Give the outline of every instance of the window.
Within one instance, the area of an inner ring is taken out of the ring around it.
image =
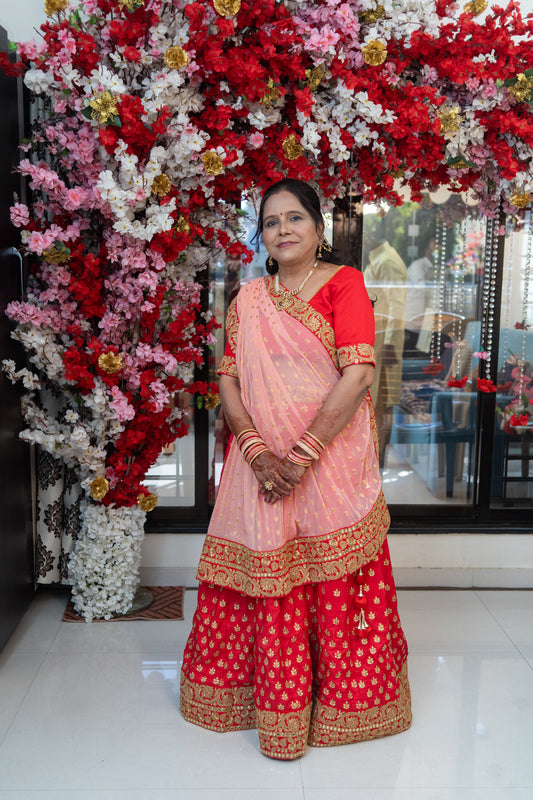
[[[529,289],[532,238],[529,217],[524,232],[509,232],[504,241],[499,222],[465,217],[461,200],[454,196],[444,205],[406,203],[385,213],[355,197],[338,202],[329,220],[326,235],[355,268],[362,269],[369,294],[375,301],[377,371],[372,391],[380,435],[383,487],[395,522],[473,524],[515,520],[518,524],[528,520],[533,494],[533,405],[528,424],[510,426],[509,422],[520,386],[532,398],[533,331],[526,330],[533,304]],[[186,404],[191,423],[188,435],[163,452],[149,474],[150,488],[159,494],[160,505],[149,517],[148,530],[171,530],[183,524],[187,530],[205,529],[215,497],[230,433],[220,409],[197,409],[189,395],[175,399]],[[260,251],[248,265],[220,260],[212,275],[203,275],[205,305],[215,309],[220,322],[241,284],[265,273],[265,253]],[[212,381],[224,350],[224,331],[222,327],[198,379]],[[253,210],[243,204],[243,221],[249,242],[255,228]],[[478,379],[487,380],[491,374],[496,378],[497,392],[478,392]]]

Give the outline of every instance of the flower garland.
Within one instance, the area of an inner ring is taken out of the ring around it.
[[[40,27],[40,40],[20,44],[16,64],[1,53],[0,66],[10,75],[20,75],[39,102],[39,114],[18,169],[32,189],[32,204],[14,203],[11,216],[33,268],[25,302],[11,302],[6,313],[17,325],[14,335],[29,353],[30,368],[19,370],[11,363],[4,365],[10,376],[26,385],[24,439],[38,443],[76,469],[92,505],[150,510],[157,500],[141,482],[163,447],[187,431],[182,410],[171,403],[174,392],[191,389],[193,365],[201,363],[205,346],[214,342],[215,320],[202,312],[196,274],[225,254],[231,259],[252,258],[240,237],[238,202],[273,181],[289,175],[316,183],[325,197],[341,197],[348,187],[371,198],[401,204],[400,189],[408,186],[413,201],[445,184],[455,192],[470,191],[484,213],[494,216],[500,206],[517,219],[533,197],[533,45],[533,20],[523,20],[514,1],[478,19],[484,0],[458,5],[450,0],[209,0],[44,0],[48,21]],[[65,398],[61,412],[51,413],[41,399],[42,389],[51,388]],[[206,405],[216,396],[216,387],[207,387]]]

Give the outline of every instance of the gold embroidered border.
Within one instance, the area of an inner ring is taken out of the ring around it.
[[[341,347],[337,350],[340,370],[347,366],[365,363],[371,363],[375,365],[375,357],[374,348],[368,344],[364,343],[349,345]]]
[[[369,411],[370,423],[370,428],[372,437],[376,451],[379,458],[379,442],[377,426],[377,422],[375,412],[370,392],[367,392],[365,399],[367,403]]]
[[[224,355],[220,363],[220,365],[217,371],[217,374],[225,374],[234,377],[239,377],[236,363],[234,358],[228,355]]]
[[[339,369],[339,362],[335,342],[334,330],[330,323],[318,312],[307,303],[299,298],[292,296],[289,300],[287,307],[282,310],[300,322],[320,340],[330,356],[336,368]],[[274,304],[278,298],[274,290],[274,279],[270,276],[266,276],[265,280],[267,291]]]
[[[399,685],[399,695],[397,699],[386,704],[358,712],[345,712],[317,703],[314,710],[309,735],[308,743],[313,746],[322,747],[352,743],[381,737],[402,732],[409,728],[412,720],[411,697],[408,678],[407,663],[405,663],[398,677]]]
[[[238,373],[234,355],[236,351],[239,321],[237,307],[237,297],[235,297],[230,304],[227,311],[225,323],[225,327],[226,339],[232,350],[233,356],[224,355],[216,374],[226,374],[234,377],[238,377]]]
[[[306,749],[311,718],[312,704],[310,703],[306,708],[286,713],[262,710],[257,709],[257,725],[261,750],[263,754],[278,759],[291,760],[303,755]]]
[[[187,721],[213,731],[222,732],[251,729],[256,727],[256,716],[252,686],[219,688],[195,683],[189,680],[182,670],[180,684],[180,710],[183,716]]]
[[[198,580],[230,588],[250,596],[285,596],[296,585],[333,580],[355,572],[361,566],[376,557],[385,539],[390,523],[390,519],[384,496],[381,491],[375,503],[367,515],[357,524],[321,536],[296,538],[274,551],[260,552],[253,551],[241,544],[215,537],[208,534],[205,541],[197,573]]]
[[[352,743],[395,734],[406,730],[412,722],[411,699],[406,662],[398,676],[400,692],[397,700],[363,711],[345,712],[315,702],[314,709],[310,704],[302,709],[289,712],[267,711],[255,708],[252,686],[219,688],[197,684],[189,680],[182,670],[180,692],[180,711],[186,720],[201,727],[218,732],[225,732],[257,728],[262,752],[266,755],[280,759],[293,759],[303,755],[307,744],[317,747],[333,746]]]

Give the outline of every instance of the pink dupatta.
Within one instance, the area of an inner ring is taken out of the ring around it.
[[[253,471],[245,462],[234,440],[230,446],[224,467],[218,495],[198,569],[199,580],[230,587],[253,596],[283,596],[295,585],[334,579],[352,572],[379,553],[389,525],[389,516],[382,493],[375,442],[372,431],[376,424],[369,395],[350,422],[330,443],[318,462],[308,469],[301,483],[290,496],[272,505],[265,503]],[[295,298],[293,311],[278,311],[267,290],[265,279],[259,278],[242,287],[237,298],[238,324],[236,359],[243,402],[261,435],[271,450],[280,457],[286,454],[309,425],[340,376],[330,353],[316,333],[317,317],[332,331],[331,326],[315,312],[305,317],[307,303]]]

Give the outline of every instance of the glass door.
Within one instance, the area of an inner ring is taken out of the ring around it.
[[[486,225],[484,220],[455,219],[451,211],[429,202],[421,204],[409,203],[385,211],[372,206],[364,207],[362,268],[369,295],[373,299],[376,324],[376,376],[371,392],[376,413],[384,491],[389,504],[419,506],[472,504],[477,404],[477,362],[480,356],[481,309],[480,294],[485,251]]]

